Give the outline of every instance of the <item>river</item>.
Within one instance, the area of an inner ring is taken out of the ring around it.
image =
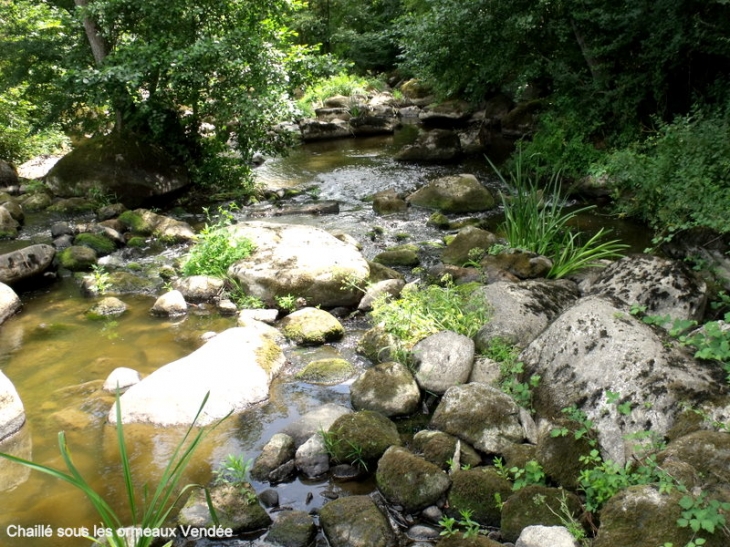
[[[146,374],[200,347],[203,332],[218,332],[235,325],[235,320],[203,308],[193,308],[186,318],[171,320],[149,315],[154,296],[121,296],[130,309],[116,321],[87,320],[85,313],[97,299],[84,296],[75,278],[66,276],[49,285],[22,294],[23,310],[0,327],[0,369],[12,380],[25,406],[28,421],[21,434],[0,446],[0,451],[13,451],[42,464],[65,469],[59,453],[57,433],[64,429],[75,462],[83,476],[116,506],[123,506],[125,497],[114,431],[104,420],[114,397],[100,393],[100,384],[115,367],[128,366]],[[496,190],[497,182],[482,159],[452,165],[414,165],[395,162],[391,157],[409,136],[408,129],[393,136],[319,142],[300,147],[285,158],[271,159],[256,170],[257,179],[269,189],[304,189],[289,205],[335,200],[341,205],[339,215],[282,215],[278,205],[266,203],[234,212],[238,220],[265,218],[276,222],[305,223],[347,232],[363,244],[363,253],[369,260],[390,245],[402,242],[405,233],[412,243],[441,239],[444,233],[425,225],[430,212],[412,208],[404,215],[378,218],[365,198],[388,187],[404,194],[441,175],[469,172]],[[36,472],[29,474],[0,460],[0,546],[65,547],[88,544],[88,540],[61,537],[64,532],[76,535],[100,523],[84,496],[62,481]],[[270,401],[230,419],[208,437],[191,464],[186,479],[192,482],[208,483],[213,469],[231,453],[254,459],[265,442],[283,426],[310,410],[329,401],[349,405],[349,384],[329,388],[299,383],[285,373],[272,384]],[[183,431],[130,425],[125,430],[137,484],[149,483],[152,489]],[[299,480],[277,487],[282,505],[309,511],[317,508],[343,488],[361,494],[373,490],[372,481],[340,484]],[[320,348],[286,348],[288,372],[324,355],[341,355],[362,369],[369,364],[355,354],[354,345],[368,323],[363,318],[350,324],[344,341]],[[597,222],[614,228],[614,236],[631,241],[636,251],[646,246],[646,236],[629,224],[605,217],[584,218],[587,227]],[[0,248],[0,252],[44,238],[50,218],[32,214],[19,240]],[[156,251],[135,260],[172,264],[182,250],[173,248],[161,253]],[[498,217],[489,219],[496,228]],[[268,486],[255,483],[258,491]]]

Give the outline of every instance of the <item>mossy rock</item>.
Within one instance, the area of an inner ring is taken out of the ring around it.
[[[472,512],[472,519],[485,526],[500,526],[501,509],[497,501],[497,495],[502,502],[512,494],[512,484],[506,479],[500,476],[494,468],[479,467],[468,470],[458,470],[452,474],[452,486],[448,495],[448,505],[447,514],[458,519],[461,511],[467,510]]]
[[[704,485],[710,485],[726,483],[730,481],[730,433],[715,431],[697,431],[674,440],[658,455],[657,460],[660,465],[671,462],[683,462],[692,466],[703,479]]]
[[[420,389],[415,379],[406,366],[396,362],[388,362],[379,364],[368,369],[353,382],[350,391],[351,403],[356,410],[373,410],[388,416],[407,415],[416,412],[421,398]]]
[[[576,438],[575,432],[581,425],[566,419],[558,419],[555,424],[555,428],[547,429],[541,432],[537,443],[536,458],[548,477],[563,487],[572,489],[577,488],[580,474],[583,468],[580,460],[582,456],[588,456],[593,448],[591,439],[586,435]],[[567,428],[567,434],[555,436],[550,432],[556,428]]]
[[[148,236],[153,234],[154,230],[154,226],[146,220],[144,216],[137,211],[127,210],[118,217],[118,220],[133,233]]]
[[[458,438],[454,436],[440,431],[426,430],[417,433],[414,437],[414,447],[423,454],[423,457],[428,461],[446,469],[450,467],[449,461],[453,459],[455,454]],[[466,442],[460,441],[459,461],[460,465],[475,467],[481,463],[481,456]]]
[[[73,198],[61,199],[52,204],[48,209],[50,211],[60,213],[66,215],[71,215],[89,212],[93,212],[97,206],[94,202],[84,198],[78,197]]]
[[[80,233],[74,239],[74,245],[79,245],[88,247],[94,250],[97,254],[97,256],[104,256],[110,254],[116,250],[116,246],[113,241],[112,241],[104,235],[91,233]]]
[[[211,487],[210,492],[212,501],[222,528],[231,528],[234,533],[250,532],[264,529],[271,523],[271,519],[265,510],[259,503],[255,492],[249,484],[224,484]],[[178,523],[183,526],[191,526],[195,528],[209,528],[215,525],[210,514],[203,491],[196,489],[188,499],[178,516]]]
[[[515,542],[523,529],[531,525],[562,526],[564,517],[561,511],[561,504],[565,503],[571,515],[576,519],[582,514],[582,506],[578,497],[574,494],[561,489],[538,485],[529,485],[501,499],[505,500],[501,515],[501,528],[503,537],[506,541]],[[619,546],[626,547],[622,542],[614,543],[614,547]]]
[[[373,411],[361,411],[341,416],[329,427],[328,434],[331,448],[331,455],[334,460],[341,463],[349,463],[360,460],[365,463],[377,461],[389,447],[395,445],[400,445],[401,441],[395,424],[390,420],[381,414]]]
[[[384,251],[374,257],[373,262],[375,262],[387,266],[414,267],[420,265],[420,259],[417,252],[409,248],[404,249],[400,249]]]
[[[366,331],[357,343],[357,352],[367,358],[376,363],[392,361],[398,342],[394,336],[385,331],[382,327],[377,326]]]
[[[330,359],[322,359],[311,362],[301,371],[296,374],[296,379],[310,384],[327,385],[334,385],[339,384],[351,378],[356,372],[355,367],[348,361],[344,359],[332,358]]]
[[[58,255],[59,263],[61,267],[72,271],[89,271],[97,262],[97,255],[95,251],[89,247],[75,245],[62,250]]]
[[[304,308],[285,317],[280,324],[281,331],[286,337],[301,345],[315,345],[338,340],[344,335],[344,327],[334,316],[323,310],[316,308]]]
[[[140,236],[132,236],[127,242],[127,247],[138,248],[144,248],[147,244],[147,238]]]
[[[332,501],[324,505],[320,511],[320,522],[328,543],[332,547],[395,547],[396,539],[387,518],[369,496],[360,495],[343,497]]]
[[[438,210],[444,213],[465,213],[485,211],[493,209],[496,205],[496,201],[490,191],[480,183],[473,175],[467,174],[443,177],[434,181],[419,189],[408,197],[408,201],[414,205]]]
[[[440,212],[434,212],[429,218],[427,222],[427,226],[432,226],[440,229],[445,230],[449,229],[451,225],[449,218],[444,214]]]
[[[401,447],[393,446],[388,449],[379,461],[376,476],[378,488],[385,498],[392,504],[402,506],[407,513],[413,513],[431,505],[436,504],[449,488],[451,484],[449,477],[439,466],[433,464]]]
[[[271,527],[266,537],[267,542],[282,547],[305,547],[311,545],[316,535],[316,527],[311,516],[307,512],[294,510],[280,512]]]
[[[531,461],[537,461],[537,449],[535,445],[527,444],[518,444],[514,443],[504,448],[501,455],[503,459],[503,463],[506,468],[516,467],[521,469],[526,467],[526,464]]]

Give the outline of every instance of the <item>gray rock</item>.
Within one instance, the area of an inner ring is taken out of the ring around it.
[[[396,538],[387,518],[379,509],[373,500],[367,496],[350,496],[334,500],[326,504],[320,511],[320,522],[326,537],[331,547],[396,547]]]
[[[209,393],[209,398],[199,417],[197,424],[202,425],[213,423],[232,413],[239,413],[253,404],[267,400],[270,381],[283,365],[285,360],[281,348],[254,330],[243,327],[233,327],[219,334],[193,353],[160,368],[132,387],[121,398],[123,423],[141,422],[165,426],[191,424],[205,397]],[[113,410],[109,416],[109,421],[115,424],[116,420]]]
[[[474,343],[471,339],[463,335],[450,331],[441,331],[422,340],[415,344],[412,351],[412,356],[417,369],[416,380],[423,389],[438,394],[443,394],[449,388],[455,385],[464,384],[468,381],[472,368],[475,354]]]
[[[116,367],[109,375],[106,379],[102,387],[104,391],[115,393],[117,389],[123,390],[140,382],[142,378],[140,373],[133,369],[125,367]]]
[[[408,206],[406,201],[398,195],[398,193],[393,189],[390,189],[376,193],[373,197],[372,200],[374,212],[378,215],[387,215],[405,212]]]
[[[323,121],[315,119],[306,119],[299,123],[302,139],[306,142],[352,137],[352,131],[347,121],[340,119],[335,119],[331,121]]]
[[[474,339],[477,350],[486,349],[493,338],[501,338],[521,348],[526,346],[549,325],[551,321],[578,298],[578,292],[575,284],[567,280],[553,281],[539,281],[535,280],[517,283],[499,282],[478,288],[472,294],[472,298],[482,298],[489,304],[493,311],[492,319],[480,329]]]
[[[262,482],[268,479],[270,473],[294,457],[295,451],[294,440],[290,436],[283,433],[277,433],[268,441],[262,450],[261,454],[256,458],[250,472],[252,478]]]
[[[565,527],[561,526],[548,526],[537,525],[524,528],[515,544],[515,547],[580,547],[575,539]]]
[[[407,197],[407,201],[413,205],[439,210],[444,213],[466,213],[487,211],[495,208],[495,201],[490,191],[479,182],[474,175],[468,174],[444,177],[431,182]]]
[[[512,483],[500,475],[494,467],[480,468],[479,467],[467,470],[457,469],[451,475],[452,484],[448,494],[448,505],[447,514],[457,519],[462,511],[470,511],[474,520],[485,526],[499,527],[501,518],[501,507],[497,500],[506,501],[512,493]]]
[[[628,439],[629,435],[647,430],[663,436],[673,424],[683,402],[695,407],[719,392],[723,376],[719,367],[697,361],[676,346],[667,343],[650,327],[601,298],[590,296],[582,299],[562,314],[521,353],[520,360],[524,362],[526,373],[541,375],[540,383],[533,392],[533,405],[539,416],[559,416],[562,409],[575,405],[594,422],[604,456],[622,465],[633,452],[636,442]],[[617,394],[615,403],[608,402],[609,392]],[[619,404],[624,405],[622,413],[618,408]]]
[[[253,488],[247,484],[224,484],[211,487],[210,492],[213,505],[220,520],[220,525],[224,528],[229,528],[235,533],[257,531],[267,527],[271,523],[271,519],[265,510],[259,503]],[[209,511],[204,492],[198,488],[190,496],[178,515],[178,523],[182,526],[191,526],[197,528],[207,528],[215,526]]]
[[[275,309],[244,309],[240,311],[238,318],[239,326],[245,326],[248,321],[257,321],[269,324],[274,324],[279,314],[279,311]]]
[[[622,303],[622,308],[628,311],[634,305],[646,306],[646,314],[663,316],[668,315],[673,319],[688,319],[701,320],[704,313],[707,301],[707,285],[685,265],[679,261],[647,255],[631,255],[611,264],[600,274],[594,283],[586,290],[586,294],[616,299]],[[671,328],[670,322],[665,328]]]
[[[1,255],[0,256],[0,282],[11,285],[16,282],[36,276],[45,272],[51,267],[55,256],[55,250],[52,246],[43,244],[37,244]]]
[[[447,264],[452,264],[461,266],[471,259],[470,252],[473,248],[485,252],[494,244],[498,242],[498,238],[492,233],[473,226],[467,226],[459,231],[454,239],[448,243],[447,247],[442,251],[442,261]]]
[[[316,345],[338,340],[344,335],[344,329],[341,323],[329,313],[319,308],[308,307],[299,310],[283,318],[280,323],[281,332],[288,338],[301,345]]]
[[[4,458],[0,458],[0,492],[7,496],[13,489],[27,481],[30,475],[31,468],[25,466],[16,464]],[[28,460],[32,460],[32,438],[30,428],[21,428],[18,432],[0,441],[0,452]]]
[[[350,389],[351,403],[356,410],[372,410],[387,416],[409,415],[417,410],[421,396],[420,390],[416,381],[408,368],[398,362],[387,362],[375,366],[362,373],[352,384]]]
[[[456,436],[481,451],[492,454],[500,454],[507,444],[523,442],[524,431],[520,421],[520,411],[513,399],[495,388],[482,384],[474,383],[449,388],[445,393],[431,419],[431,427]]]
[[[421,510],[436,503],[447,491],[451,485],[450,477],[438,466],[433,464],[401,447],[393,446],[388,449],[379,460],[376,476],[377,485],[380,491],[389,503],[403,507],[406,512],[411,513]]]
[[[405,285],[405,281],[401,279],[387,279],[368,286],[358,306],[358,310],[363,311],[368,311],[372,310],[373,302],[379,298],[383,298],[386,295],[391,298],[397,298]]]
[[[23,404],[12,382],[0,370],[0,441],[17,432],[24,425],[26,417]]]
[[[265,540],[274,545],[282,547],[309,547],[312,543],[316,534],[316,527],[311,516],[307,512],[293,510],[277,513],[276,519],[271,526]]]
[[[421,430],[413,436],[413,448],[428,461],[444,469],[459,468],[463,465],[475,467],[481,464],[481,456],[467,443],[460,440],[455,436],[440,431],[428,430]]]
[[[0,283],[0,325],[10,317],[19,311],[22,307],[22,302],[13,289],[1,282]]]
[[[0,188],[5,187],[14,186],[18,185],[18,181],[19,182],[17,169],[11,164],[3,160],[0,160]]]
[[[0,238],[8,238],[12,239],[17,238],[20,224],[4,206],[0,205]]]
[[[336,420],[341,416],[352,412],[352,410],[340,405],[330,403],[321,406],[316,409],[309,412],[283,428],[282,433],[286,433],[294,439],[295,446],[299,447],[313,435],[322,430],[327,431]]]
[[[224,288],[225,283],[224,280],[216,277],[200,275],[184,277],[173,281],[173,289],[178,290],[188,302],[210,302],[219,297]]]
[[[87,316],[91,316],[92,318],[111,317],[118,317],[125,313],[127,309],[127,305],[119,299],[115,297],[105,297],[98,302],[87,312]]]
[[[501,376],[500,363],[486,356],[476,356],[468,382],[471,383],[480,383],[490,385],[496,385]]]
[[[547,276],[553,266],[552,261],[547,257],[531,252],[520,249],[511,249],[494,255],[488,255],[484,256],[480,263],[483,270],[496,269],[503,270],[515,276],[520,279],[526,279],[543,278]]]
[[[153,315],[166,316],[172,316],[170,317],[185,315],[187,312],[187,304],[181,292],[177,290],[172,290],[160,296],[155,302],[150,310]]]
[[[149,227],[155,236],[165,241],[178,243],[185,242],[194,241],[197,237],[194,230],[188,223],[155,213],[146,209],[136,209],[134,211],[141,219],[144,224]]]
[[[247,238],[255,244],[255,250],[250,257],[234,264],[229,270],[229,274],[241,283],[242,288],[251,295],[274,307],[276,297],[289,295],[304,299],[310,307],[356,306],[363,294],[357,289],[350,287],[350,283],[356,286],[364,286],[370,272],[368,264],[357,248],[341,241],[326,231],[314,227],[255,222],[243,222],[229,228],[235,237]]]
[[[459,157],[462,153],[460,140],[458,135],[455,131],[440,129],[436,129],[431,131],[425,131],[419,134],[415,142],[405,146],[394,155],[395,159],[401,161],[421,161],[425,162],[436,161],[448,161]]]
[[[320,432],[313,435],[296,450],[295,461],[295,465],[298,470],[308,478],[320,477],[329,471],[330,467],[330,458],[323,438]]]

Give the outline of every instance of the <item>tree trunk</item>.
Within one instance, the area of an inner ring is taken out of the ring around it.
[[[95,21],[91,18],[85,15],[83,18],[83,24],[86,35],[92,51],[93,56],[97,66],[100,66],[108,54],[108,46],[103,38]],[[76,7],[85,8],[88,6],[88,0],[74,0]]]

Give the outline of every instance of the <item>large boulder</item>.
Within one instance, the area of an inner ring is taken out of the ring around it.
[[[684,351],[668,343],[650,327],[601,298],[593,296],[584,298],[562,314],[519,355],[529,375],[538,374],[542,378],[533,393],[533,405],[540,416],[560,416],[563,409],[574,405],[594,422],[604,456],[622,465],[633,452],[635,441],[627,440],[627,436],[649,430],[659,435],[667,434],[684,402],[695,408],[701,402],[720,395],[724,381],[721,367],[697,362]]]
[[[473,298],[481,298],[488,303],[493,312],[492,319],[480,329],[474,339],[478,351],[487,348],[492,339],[501,338],[519,347],[524,347],[528,344],[549,325],[551,321],[578,298],[578,292],[575,284],[567,280],[553,281],[540,281],[536,280],[517,283],[499,282],[478,288],[473,294]]]
[[[412,350],[412,355],[416,369],[416,380],[424,390],[441,395],[451,386],[467,383],[471,373],[475,355],[473,339],[452,331],[442,331],[425,338],[416,343]]]
[[[198,419],[197,425],[206,425],[221,419],[231,413],[239,413],[253,404],[267,399],[269,384],[284,362],[284,356],[280,347],[254,329],[243,327],[233,327],[219,334],[193,353],[158,369],[121,396],[122,423],[141,422],[164,426],[191,424],[205,396],[209,393],[209,398]],[[109,422],[117,422],[113,408],[109,415]]]
[[[22,302],[13,289],[1,282],[0,283],[0,324],[20,310],[22,306]]]
[[[43,244],[37,244],[5,254],[0,255],[0,282],[11,285],[20,281],[42,274],[52,266],[55,254],[55,250],[52,246]]]
[[[490,191],[479,182],[474,175],[467,174],[448,176],[433,181],[408,196],[407,201],[414,205],[439,210],[445,213],[465,213],[486,211],[495,208],[495,201]]]
[[[586,291],[586,294],[614,298],[627,310],[636,305],[644,306],[646,315],[668,315],[673,319],[683,319],[698,320],[702,319],[707,301],[707,284],[685,265],[679,261],[647,255],[632,255],[615,262],[604,269]]]
[[[3,160],[0,160],[0,188],[14,186],[16,186],[19,182],[17,170],[14,166]]]
[[[4,439],[15,433],[22,427],[25,422],[25,416],[24,407],[14,386],[10,380],[0,370],[0,440]]]
[[[229,274],[240,283],[247,294],[259,298],[268,304],[274,306],[276,297],[291,296],[305,299],[309,306],[333,307],[338,306],[356,306],[363,294],[355,287],[364,285],[370,273],[369,265],[357,248],[338,239],[327,232],[316,227],[256,222],[243,222],[229,228],[236,238],[247,238],[254,243],[255,249],[249,257],[233,264],[229,269]]]
[[[0,239],[6,238],[11,239],[17,238],[20,224],[4,206],[0,205]]]
[[[72,197],[87,196],[94,192],[116,196],[118,201],[122,202],[129,207],[137,207],[152,199],[182,189],[190,183],[184,168],[169,155],[158,146],[141,142],[137,137],[128,134],[120,135],[117,131],[107,135],[95,137],[86,141],[56,163],[46,175],[45,182],[55,195],[62,197]]]

